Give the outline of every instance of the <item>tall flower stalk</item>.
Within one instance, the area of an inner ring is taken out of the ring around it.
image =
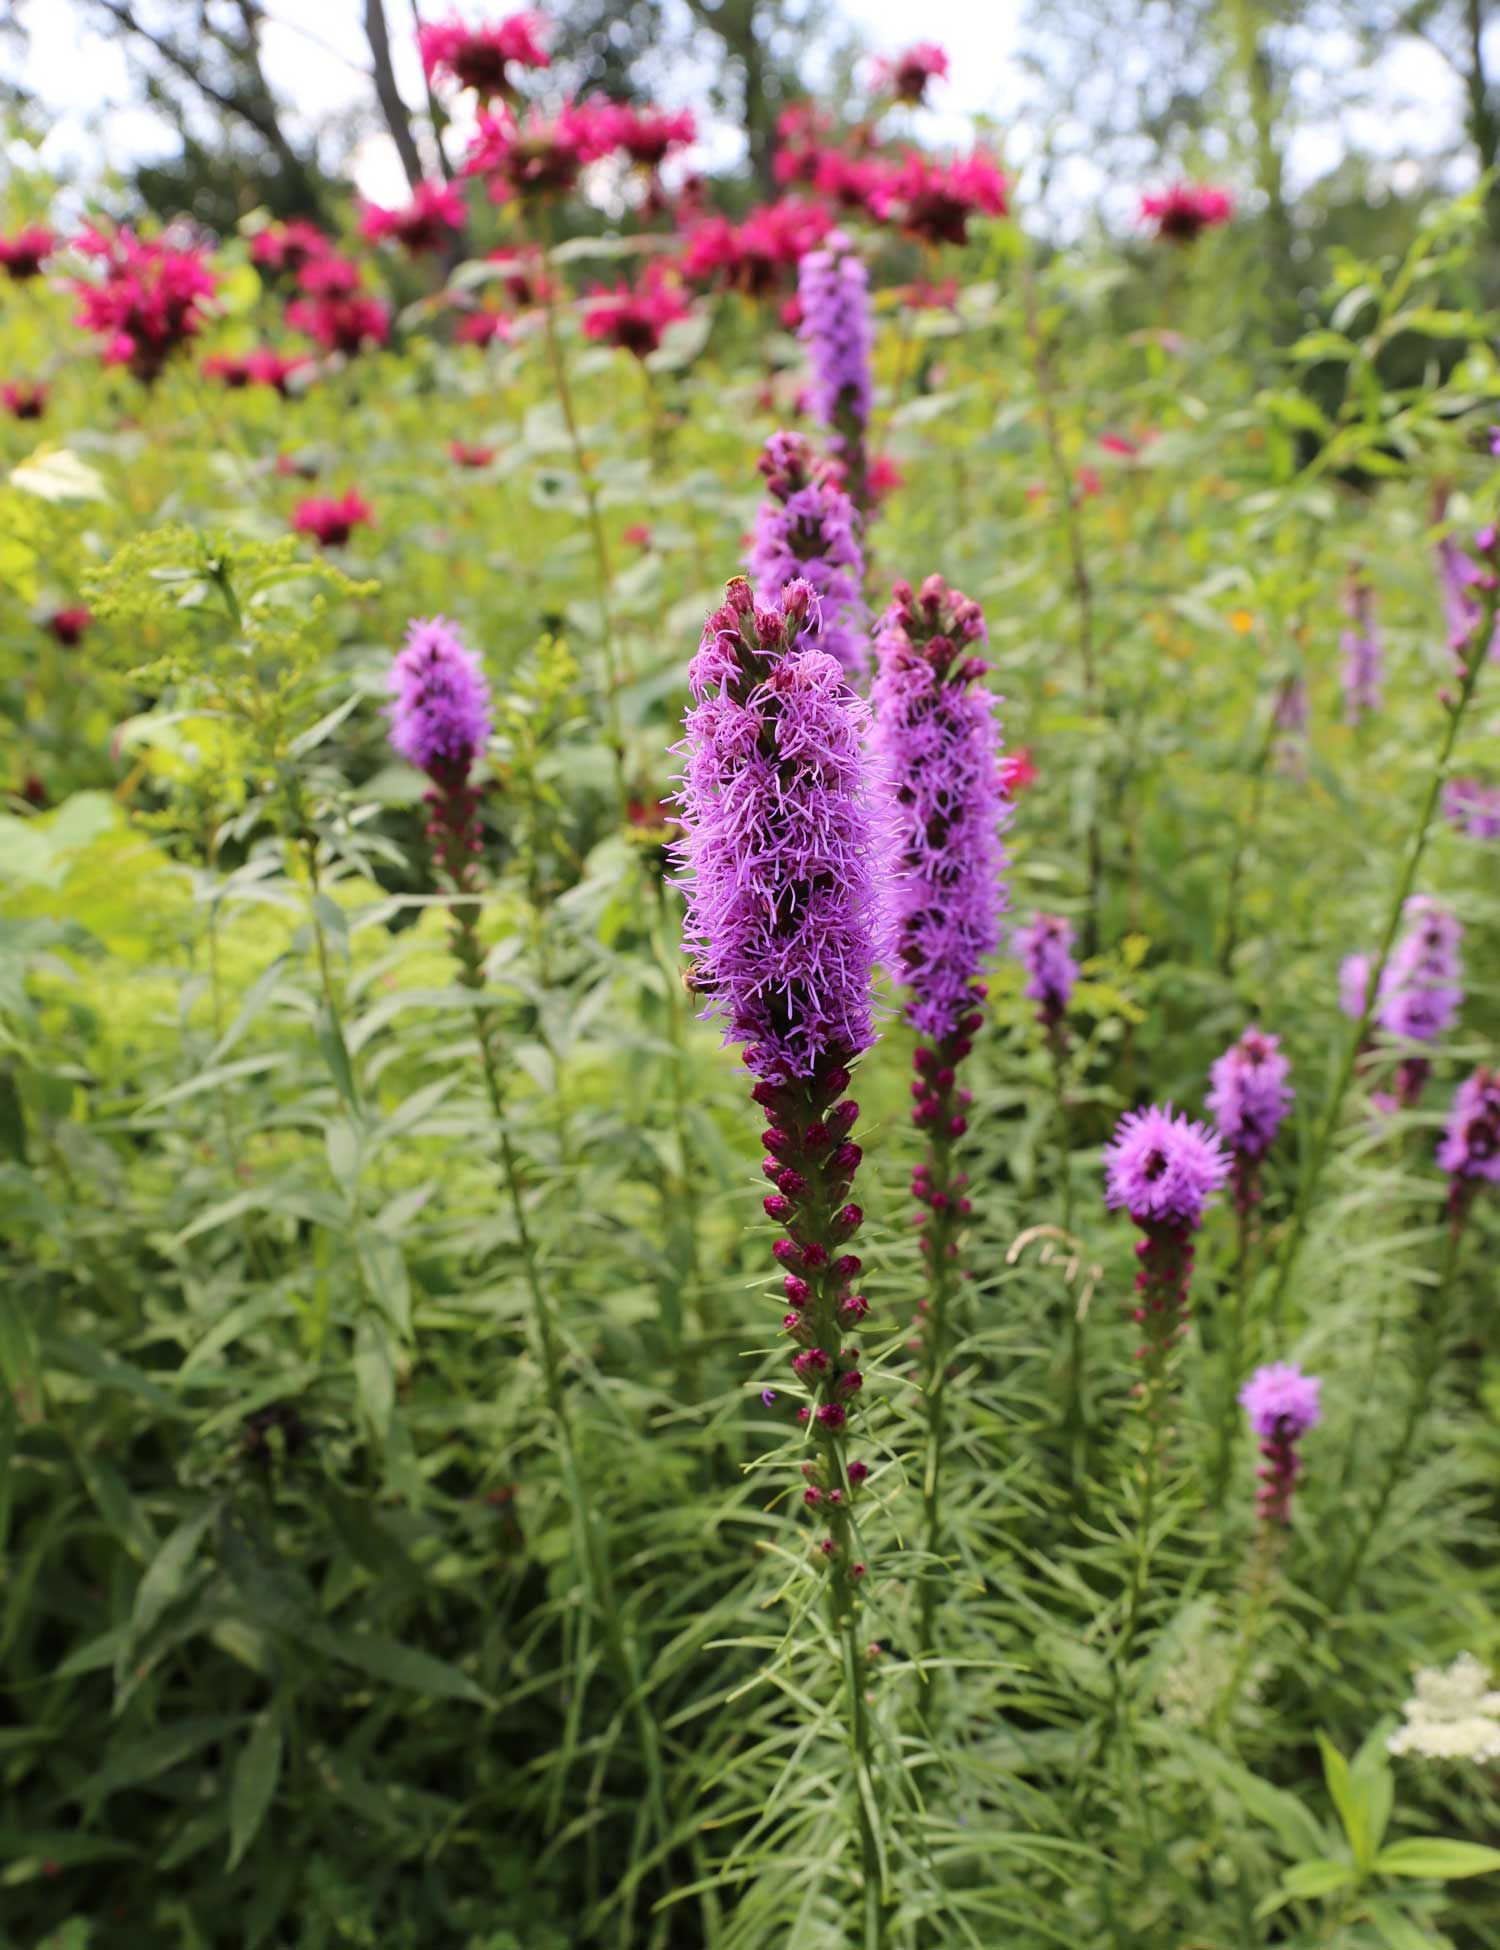
[[[1477,571],[1480,601],[1458,648],[1457,688],[1443,694],[1444,728],[1379,943],[1369,966],[1364,1004],[1347,1037],[1343,1057],[1318,1126],[1309,1145],[1297,1197],[1269,1303],[1271,1317],[1279,1327],[1284,1316],[1286,1299],[1300,1256],[1316,1192],[1326,1167],[1356,1065],[1375,1014],[1381,985],[1425,851],[1453,750],[1473,699],[1500,608],[1500,533],[1490,526],[1475,539],[1484,566]]]
[[[747,563],[751,582],[770,593],[797,579],[805,580],[817,596],[817,614],[810,613],[809,633],[815,634],[819,648],[834,656],[851,682],[863,677],[868,657],[866,613],[861,591],[864,569],[855,504],[832,477],[825,462],[820,468],[810,442],[803,435],[782,431],[772,434],[758,464],[766,483],[766,496],[757,510]]]
[[[829,433],[851,501],[861,516],[868,517],[870,504],[867,440],[873,394],[871,371],[873,328],[866,268],[843,233],[834,230],[822,248],[804,254],[798,268],[798,291],[803,317],[798,333],[808,348],[813,377],[812,398],[817,417]]]
[[[846,683],[837,660],[802,639],[816,599],[805,582],[790,583],[773,607],[757,607],[749,583],[736,578],[706,623],[691,671],[680,803],[683,834],[675,849],[687,902],[685,946],[694,960],[690,981],[756,1078],[751,1097],[764,1112],[765,1213],[781,1232],[774,1245],[805,1444],[802,1502],[815,1527],[811,1547],[845,1687],[845,1720],[853,1770],[867,1943],[881,1941],[885,1906],[865,1690],[869,1652],[860,1630],[860,1592],[867,1568],[856,1518],[870,1470],[849,1448],[865,1384],[856,1335],[869,1307],[857,1284],[862,1262],[846,1249],[864,1220],[851,1194],[862,1152],[852,1133],[860,1111],[848,1092],[854,1060],[875,1041],[870,981],[876,950],[874,832],[865,794],[861,747],[869,710]]]
[[[1164,1463],[1177,1350],[1188,1331],[1189,1291],[1194,1259],[1193,1236],[1211,1199],[1229,1177],[1230,1160],[1213,1134],[1165,1105],[1126,1113],[1104,1151],[1107,1206],[1125,1210],[1144,1236],[1135,1248],[1138,1263],[1132,1319],[1142,1336],[1133,1355],[1139,1366],[1134,1390],[1139,1428],[1135,1559],[1128,1589],[1118,1655],[1119,1669],[1125,1669],[1134,1639],[1149,1572],[1156,1508]]]
[[[436,875],[448,901],[450,944],[460,984],[477,996],[483,991],[485,953],[479,930],[481,911],[478,863],[482,842],[472,770],[491,732],[490,690],[479,663],[452,624],[441,617],[413,622],[389,676],[392,746],[427,775],[428,833]],[[577,1433],[563,1381],[562,1346],[527,1214],[524,1183],[506,1115],[498,1019],[494,1010],[476,999],[474,1020],[481,1065],[497,1136],[502,1172],[531,1312],[532,1331],[547,1407],[557,1446],[586,1588],[603,1630],[607,1652],[636,1729],[658,1833],[666,1833],[664,1785],[657,1728],[644,1698],[638,1661],[621,1617],[608,1550],[586,1490]]]
[[[1242,1362],[1256,1216],[1261,1199],[1260,1167],[1291,1107],[1294,1095],[1289,1082],[1289,1065],[1276,1038],[1252,1025],[1211,1067],[1207,1108],[1232,1158],[1232,1181],[1237,1234],[1233,1293],[1223,1356],[1224,1402],[1219,1419],[1217,1452],[1211,1482],[1210,1500],[1217,1507],[1227,1486],[1233,1427],[1231,1403]]]
[[[970,1096],[957,1079],[983,1021],[981,968],[998,949],[1006,861],[999,837],[1009,814],[1000,773],[996,697],[981,686],[989,666],[973,651],[987,636],[981,607],[932,575],[917,594],[900,582],[877,633],[872,758],[890,855],[889,926],[896,970],[906,990],[906,1016],[921,1038],[914,1055],[913,1122],[927,1138],[927,1153],[914,1175],[926,1291],[918,1307],[922,1384],[928,1424],[923,1480],[925,1564],[921,1584],[920,1650],[931,1656],[937,1607],[943,1587],[943,1474],[953,1303],[962,1226],[971,1206],[954,1152],[966,1132]]]

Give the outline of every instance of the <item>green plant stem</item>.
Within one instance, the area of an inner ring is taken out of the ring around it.
[[[1237,1388],[1244,1357],[1244,1342],[1250,1278],[1251,1210],[1247,1204],[1238,1210],[1234,1278],[1223,1357],[1223,1385],[1219,1410],[1215,1456],[1210,1481],[1209,1501],[1211,1509],[1221,1509],[1227,1489],[1237,1423],[1235,1415]]]
[[[1251,1667],[1255,1649],[1260,1640],[1271,1605],[1281,1537],[1281,1525],[1262,1519],[1254,1545],[1243,1621],[1234,1665],[1210,1719],[1209,1732],[1211,1738],[1218,1740],[1228,1725]]]
[[[1257,833],[1264,793],[1265,774],[1276,740],[1276,701],[1274,697],[1268,712],[1266,728],[1251,765],[1251,787],[1249,805],[1245,818],[1237,824],[1234,847],[1228,869],[1223,930],[1218,959],[1220,971],[1227,976],[1231,973],[1234,954],[1238,945],[1239,907],[1246,855]]]
[[[830,1577],[827,1587],[830,1621],[843,1656],[849,1753],[854,1770],[862,1883],[863,1935],[864,1950],[883,1950],[886,1940],[886,1903],[884,1897],[881,1849],[879,1845],[868,1704],[864,1692],[864,1650],[859,1638],[859,1618],[852,1609],[842,1610],[837,1583]]]
[[[933,1186],[951,1200],[947,1210],[932,1214],[926,1236],[931,1241],[932,1269],[927,1311],[923,1318],[924,1392],[927,1414],[927,1435],[923,1482],[924,1565],[920,1588],[920,1655],[925,1662],[936,1654],[936,1616],[947,1572],[939,1560],[944,1536],[942,1495],[947,1425],[947,1399],[951,1302],[955,1267],[947,1251],[957,1229],[952,1204],[952,1146],[944,1137],[935,1140],[929,1152]],[[937,1703],[938,1681],[936,1670],[926,1674],[928,1714]]]
[[[624,747],[619,714],[620,669],[612,601],[613,578],[596,480],[582,437],[568,377],[567,363],[558,328],[552,279],[544,264],[542,309],[545,344],[585,504],[596,569],[596,594],[601,620],[601,640],[605,669],[605,695],[607,732],[614,761],[621,808],[628,798]]]
[[[1335,1613],[1356,1581],[1408,1461],[1418,1431],[1430,1405],[1432,1388],[1444,1355],[1443,1335],[1449,1291],[1457,1265],[1462,1234],[1459,1224],[1450,1224],[1438,1278],[1430,1300],[1419,1308],[1413,1354],[1414,1376],[1400,1433],[1386,1464],[1372,1509],[1329,1596],[1328,1609]]]
[[[1085,1343],[1084,1322],[1070,1286],[1067,1292],[1068,1324],[1068,1371],[1062,1431],[1074,1486],[1079,1489],[1087,1476],[1088,1414],[1084,1390]],[[1067,1040],[1063,1022],[1048,1024],[1047,1037],[1052,1063],[1054,1091],[1054,1119],[1057,1136],[1059,1180],[1062,1197],[1062,1232],[1071,1238],[1073,1211],[1073,1190],[1071,1176],[1070,1118],[1067,1091]]]
[[[1456,695],[1446,707],[1446,727],[1421,803],[1415,830],[1393,894],[1377,952],[1372,961],[1363,1011],[1349,1032],[1334,1084],[1309,1150],[1268,1307],[1278,1335],[1284,1330],[1286,1297],[1305,1237],[1313,1199],[1326,1167],[1347,1092],[1376,1009],[1382,979],[1426,848],[1446,772],[1460,729],[1471,702],[1494,629],[1499,591],[1488,593],[1477,626],[1469,638],[1463,679]]]

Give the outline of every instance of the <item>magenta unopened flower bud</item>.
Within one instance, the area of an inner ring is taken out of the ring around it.
[[[780,1128],[770,1127],[762,1132],[761,1142],[764,1149],[776,1156],[784,1156],[795,1150],[796,1144],[790,1133]]]
[[[761,1169],[763,1174],[774,1183],[779,1179],[784,1168],[774,1157],[767,1157],[761,1160]]]
[[[859,1229],[863,1222],[864,1215],[861,1206],[849,1202],[841,1208],[835,1219],[835,1228],[840,1235],[847,1236]]]
[[[794,1168],[788,1167],[778,1171],[775,1175],[776,1183],[783,1194],[790,1198],[800,1197],[807,1190],[807,1179]]]
[[[833,1272],[836,1280],[841,1283],[851,1280],[862,1270],[862,1262],[856,1255],[843,1255],[834,1263]],[[858,1208],[845,1208],[846,1212]]]
[[[789,1273],[784,1277],[783,1286],[786,1299],[795,1307],[802,1308],[806,1306],[811,1298],[811,1289],[806,1281],[799,1276]]]
[[[763,1201],[763,1209],[772,1220],[781,1222],[791,1218],[793,1211],[791,1201],[780,1193],[767,1196]]]
[[[955,1138],[964,1135],[968,1129],[967,1120],[961,1113],[951,1117],[948,1122],[948,1136]]]
[[[869,1310],[867,1297],[862,1294],[855,1294],[846,1298],[838,1307],[838,1317],[840,1324],[846,1327],[852,1326],[866,1318]]]
[[[803,1249],[790,1239],[779,1239],[773,1243],[772,1250],[773,1256],[784,1265],[799,1266],[805,1263]]]
[[[913,1056],[913,1065],[918,1071],[925,1072],[935,1069],[938,1065],[938,1059],[932,1049],[924,1045],[916,1049]]]
[[[810,1270],[820,1269],[828,1262],[828,1254],[826,1248],[818,1242],[810,1242],[801,1249],[801,1261],[804,1267]]]
[[[816,1419],[826,1430],[835,1431],[843,1429],[847,1422],[847,1412],[841,1404],[825,1402],[819,1406],[816,1412]]]
[[[825,1124],[819,1122],[808,1126],[803,1135],[803,1148],[810,1152],[817,1152],[826,1148],[832,1142],[830,1131]]]
[[[821,1374],[829,1368],[829,1360],[825,1351],[818,1346],[803,1351],[793,1357],[792,1366],[795,1373],[804,1378],[810,1374]]]
[[[852,1176],[857,1169],[863,1157],[862,1148],[855,1142],[846,1140],[838,1146],[831,1156],[830,1163],[835,1172],[842,1176]]]
[[[836,1135],[843,1135],[857,1121],[859,1114],[859,1104],[851,1099],[846,1099],[834,1107],[826,1121]]]
[[[823,1492],[815,1486],[810,1486],[804,1490],[803,1497],[804,1505],[810,1508],[816,1508],[822,1501]]]
[[[843,1394],[852,1394],[862,1389],[863,1385],[863,1375],[858,1369],[852,1369],[840,1375],[836,1385]]]
[[[857,1487],[865,1482],[869,1475],[869,1467],[862,1459],[849,1462],[847,1469],[848,1480],[853,1486]]]

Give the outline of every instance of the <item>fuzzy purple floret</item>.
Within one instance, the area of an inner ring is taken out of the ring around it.
[[[1230,1149],[1254,1160],[1265,1156],[1291,1106],[1294,1094],[1289,1084],[1289,1062],[1280,1050],[1279,1039],[1252,1026],[1211,1066],[1207,1107],[1221,1136]]]
[[[1488,572],[1450,535],[1443,538],[1437,545],[1437,563],[1450,649],[1456,652],[1464,651],[1483,617],[1482,594]],[[1490,657],[1500,659],[1500,622],[1497,622],[1490,644]]]
[[[1231,1162],[1216,1135],[1204,1125],[1176,1113],[1169,1104],[1164,1107],[1152,1106],[1124,1114],[1103,1154],[1106,1171],[1106,1203],[1112,1208],[1124,1208],[1137,1223],[1195,1228],[1211,1199],[1227,1180]]]
[[[872,1045],[871,978],[875,954],[874,843],[860,754],[869,709],[847,684],[837,661],[819,649],[783,648],[797,640],[812,598],[805,584],[792,583],[774,610],[751,610],[748,584],[731,583],[730,600],[710,617],[688,676],[694,701],[687,715],[679,805],[684,832],[675,849],[686,897],[685,947],[696,959],[695,986],[708,1000],[704,1014],[724,1020],[726,1042],[744,1043],[746,1066],[770,1082],[810,1077],[825,1059],[842,1060]]]
[[[1382,981],[1376,1018],[1381,1028],[1396,1038],[1430,1044],[1449,1027],[1462,1005],[1460,949],[1463,927],[1452,914],[1429,896],[1420,896],[1408,901],[1405,911],[1408,928],[1393,951]]]
[[[886,909],[896,970],[910,992],[905,1012],[915,1029],[939,1041],[951,1035],[974,1001],[972,984],[999,945],[1007,861],[1000,837],[1011,813],[1000,774],[997,698],[980,684],[988,666],[966,648],[985,639],[980,607],[932,577],[916,597],[901,583],[877,633],[872,769],[885,814],[888,863]]]
[[[389,672],[391,744],[402,757],[430,774],[434,769],[465,772],[487,741],[491,728],[489,688],[477,657],[466,647],[456,627],[442,617],[411,621],[404,646]]]
[[[873,334],[866,268],[841,232],[832,232],[824,248],[804,254],[799,266],[798,288],[803,317],[798,334],[807,346],[812,370],[812,406],[819,421],[832,434],[834,446],[842,452],[844,443],[842,420],[847,419],[861,432],[868,424],[872,402],[871,357]]]
[[[1029,926],[1018,930],[1014,937],[1014,946],[1029,976],[1024,995],[1039,1004],[1044,1015],[1052,1020],[1065,1016],[1079,971],[1071,953],[1074,937],[1073,925],[1063,917],[1037,913]]]
[[[1460,778],[1446,781],[1442,794],[1442,811],[1448,821],[1474,839],[1487,840],[1500,837],[1500,786],[1488,785],[1480,779]]]
[[[1378,712],[1383,704],[1383,651],[1373,618],[1373,592],[1367,583],[1357,579],[1350,584],[1345,601],[1345,610],[1350,626],[1341,633],[1340,644],[1343,658],[1342,677],[1346,723],[1356,727],[1364,716]]]
[[[750,579],[768,595],[799,577],[807,581],[820,599],[799,642],[801,648],[816,646],[836,658],[846,675],[858,681],[868,662],[862,591],[864,567],[853,503],[837,482],[818,472],[810,443],[802,435],[781,431],[770,436],[759,466],[767,481],[767,496],[757,510],[747,564]]]
[[[1450,1116],[1437,1149],[1437,1163],[1451,1177],[1500,1183],[1500,1069],[1480,1068],[1464,1081],[1456,1092]]]
[[[1317,1424],[1321,1417],[1319,1378],[1305,1375],[1295,1365],[1277,1362],[1259,1366],[1238,1393],[1238,1400],[1246,1412],[1252,1429],[1259,1436],[1296,1440]]]

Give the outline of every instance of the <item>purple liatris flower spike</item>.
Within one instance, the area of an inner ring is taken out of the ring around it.
[[[823,247],[802,256],[797,279],[803,319],[798,333],[807,346],[813,375],[812,404],[841,459],[851,499],[862,513],[867,510],[867,464],[865,440],[872,402],[871,357],[873,334],[867,271],[845,235],[832,231]]]
[[[1463,1001],[1460,946],[1463,927],[1447,909],[1427,895],[1409,899],[1404,910],[1407,928],[1397,943],[1380,978],[1371,1013],[1371,1022],[1388,1035],[1409,1044],[1432,1044],[1452,1023]],[[1347,956],[1340,971],[1340,1003],[1345,1014],[1358,1021],[1369,1005],[1372,969],[1369,955]],[[1431,1068],[1428,1057],[1410,1052],[1399,1062],[1396,1097],[1384,1099],[1385,1108],[1411,1107],[1419,1098]]]
[[[391,743],[399,754],[426,772],[431,783],[424,796],[428,811],[427,831],[439,876],[459,898],[449,908],[454,927],[450,939],[465,984],[478,986],[483,952],[477,936],[477,859],[482,844],[478,816],[479,797],[469,782],[470,770],[490,733],[489,687],[476,656],[465,646],[455,626],[439,617],[413,621],[389,675]]]
[[[1207,1106],[1220,1135],[1232,1153],[1236,1207],[1244,1214],[1259,1202],[1258,1168],[1293,1103],[1288,1061],[1281,1051],[1278,1038],[1252,1026],[1211,1066]]]
[[[1304,1375],[1294,1364],[1274,1363],[1258,1367],[1241,1389],[1238,1398],[1260,1443],[1261,1457],[1257,1513],[1266,1523],[1285,1524],[1289,1519],[1292,1493],[1302,1467],[1296,1445],[1320,1419],[1320,1379]]]
[[[1125,1209],[1146,1237],[1137,1245],[1136,1301],[1132,1316],[1144,1335],[1135,1357],[1144,1364],[1140,1390],[1153,1417],[1157,1412],[1174,1342],[1187,1332],[1188,1295],[1194,1256],[1191,1237],[1210,1201],[1229,1176],[1230,1159],[1208,1128],[1175,1113],[1169,1105],[1127,1112],[1104,1151],[1107,1205]]]
[[[394,701],[389,708],[392,747],[403,757],[433,777],[466,776],[476,754],[482,750],[490,732],[489,689],[477,658],[465,645],[455,626],[440,617],[410,623],[405,645],[394,661],[388,683]]]
[[[1449,1214],[1455,1228],[1463,1223],[1473,1196],[1481,1183],[1500,1184],[1500,1068],[1480,1067],[1459,1086],[1437,1152],[1437,1163],[1449,1176]]]
[[[810,442],[802,435],[781,431],[771,436],[759,463],[768,491],[757,512],[748,560],[750,578],[768,594],[801,577],[819,598],[798,641],[798,648],[818,647],[835,657],[851,681],[862,676],[867,659],[864,605],[861,592],[864,570],[854,507],[847,494],[815,460]]]
[[[1364,716],[1378,712],[1382,705],[1383,652],[1374,621],[1373,592],[1369,584],[1357,572],[1352,574],[1346,592],[1344,606],[1349,626],[1341,633],[1340,646],[1343,657],[1342,676],[1346,723],[1356,727]]]
[[[851,1588],[865,1573],[855,1558],[851,1505],[869,1470],[845,1457],[846,1431],[864,1388],[858,1350],[848,1339],[868,1310],[856,1287],[861,1261],[844,1249],[864,1219],[849,1195],[862,1154],[852,1135],[859,1108],[847,1095],[852,1061],[875,1040],[870,1004],[876,918],[871,817],[864,793],[860,746],[869,711],[822,649],[799,647],[813,596],[802,581],[787,585],[776,608],[758,609],[747,582],[736,579],[707,623],[689,674],[692,697],[683,744],[682,837],[674,846],[687,899],[685,944],[697,958],[692,980],[758,1077],[752,1096],[766,1114],[763,1171],[774,1187],[763,1208],[786,1235],[775,1244],[793,1371],[807,1395],[799,1416],[811,1435],[803,1503],[828,1524],[815,1552],[821,1565]]]
[[[1481,627],[1484,615],[1483,595],[1494,586],[1489,579],[1492,572],[1472,557],[1452,535],[1442,537],[1437,548],[1437,567],[1447,626],[1449,648],[1463,660],[1476,630]],[[1490,641],[1490,657],[1500,656],[1500,627],[1496,627]]]
[[[999,836],[1010,815],[1000,773],[996,698],[979,684],[989,667],[972,651],[986,636],[981,609],[933,575],[915,597],[908,583],[898,583],[876,637],[877,672],[872,692],[876,721],[871,746],[876,784],[888,816],[890,853],[888,907],[897,971],[908,992],[906,1012],[915,1029],[938,1043],[957,1034],[985,960],[998,950],[1006,860]]]
[[[1278,692],[1274,709],[1274,756],[1278,769],[1293,777],[1305,777],[1304,747],[1309,720],[1309,702],[1306,681],[1300,674],[1293,673],[1284,680]]]
[[[1037,913],[1028,927],[1018,930],[1013,942],[1028,974],[1024,995],[1038,1004],[1038,1018],[1050,1034],[1061,1028],[1079,972],[1071,954],[1075,930],[1066,918]]]
[[[806,583],[789,584],[775,609],[756,609],[748,582],[735,580],[724,605],[710,616],[689,674],[694,703],[687,716],[681,794],[684,834],[676,849],[687,896],[686,944],[697,957],[694,985],[725,1024],[726,1041],[743,1043],[747,1067],[774,1082],[798,1083],[845,1063],[875,1040],[870,1005],[876,922],[871,816],[864,792],[861,745],[869,710],[847,684],[836,661],[818,648],[796,648],[814,599]]]
[[[1485,840],[1500,838],[1500,788],[1473,777],[1448,780],[1442,789],[1442,812],[1448,821],[1471,838]]]

